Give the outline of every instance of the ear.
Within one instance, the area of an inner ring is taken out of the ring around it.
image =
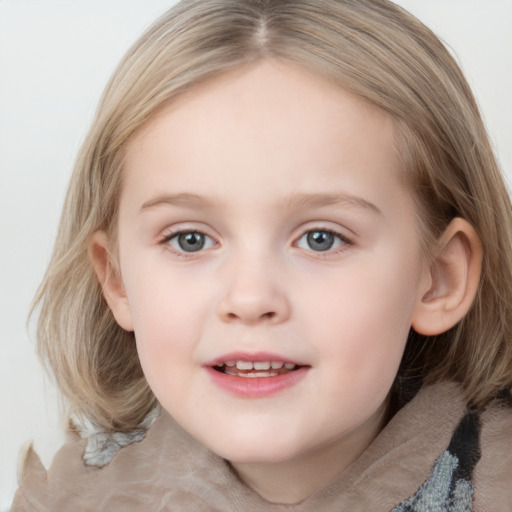
[[[121,276],[114,259],[109,250],[108,238],[105,232],[101,231],[97,231],[92,236],[88,245],[88,251],[90,259],[103,292],[104,297],[118,324],[127,331],[133,331],[133,325],[130,307],[125,291]]]
[[[470,223],[461,218],[455,218],[450,223],[440,239],[428,272],[428,289],[423,294],[414,312],[412,326],[415,331],[424,335],[435,335],[446,331],[457,324],[467,313],[476,295],[480,279],[483,254],[482,244],[478,235]]]

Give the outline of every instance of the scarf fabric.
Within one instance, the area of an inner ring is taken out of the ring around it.
[[[126,446],[120,441],[111,454],[95,466],[85,464],[83,459],[88,441],[73,434],[55,457],[47,472],[32,449],[27,452],[18,490],[11,512],[153,511],[166,512],[463,512],[512,512],[512,408],[497,403],[480,414],[467,408],[460,389],[456,384],[445,383],[423,388],[414,399],[400,410],[359,458],[318,492],[300,503],[293,505],[269,503],[239,480],[229,464],[193,439],[164,411],[160,413],[143,439],[138,435]]]
[[[454,432],[447,450],[442,453],[435,463],[430,477],[413,496],[394,508],[392,512],[473,512],[473,504],[474,486],[472,480],[473,470],[481,456],[479,436],[480,432],[480,422],[479,415],[474,412],[467,412],[464,416]]]

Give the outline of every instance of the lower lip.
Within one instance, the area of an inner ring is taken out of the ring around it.
[[[222,389],[238,397],[251,398],[263,398],[275,395],[283,391],[296,385],[305,377],[309,367],[301,367],[294,371],[274,377],[255,377],[251,378],[245,377],[239,377],[225,374],[208,367],[206,369],[214,383]]]

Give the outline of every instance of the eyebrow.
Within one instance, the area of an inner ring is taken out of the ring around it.
[[[360,197],[354,195],[343,193],[334,193],[330,194],[318,193],[308,193],[304,194],[293,194],[285,201],[285,205],[291,209],[298,209],[336,205],[365,209],[380,215],[382,214],[381,210],[374,204]]]
[[[195,194],[187,193],[180,193],[178,194],[166,194],[158,196],[145,202],[140,208],[140,212],[153,208],[157,206],[166,205],[184,207],[192,208],[205,207],[205,206],[210,207],[215,205],[217,203],[212,198]]]
[[[286,198],[283,204],[286,208],[295,210],[336,205],[364,209],[380,215],[382,214],[381,210],[372,203],[360,197],[344,193],[335,194],[315,193],[295,193]],[[158,206],[166,205],[190,208],[209,207],[213,207],[219,203],[214,198],[190,193],[180,193],[178,194],[165,194],[157,196],[145,202],[140,208],[140,212],[151,209]]]

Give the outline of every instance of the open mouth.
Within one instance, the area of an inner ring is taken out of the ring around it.
[[[216,371],[228,375],[246,378],[256,378],[275,377],[296,371],[301,367],[294,363],[279,361],[227,361],[218,363],[212,368]]]
[[[237,397],[255,399],[271,397],[296,386],[304,379],[312,367],[292,360],[283,358],[274,354],[240,354],[232,353],[211,361],[205,365],[207,371],[215,385],[232,395]]]

